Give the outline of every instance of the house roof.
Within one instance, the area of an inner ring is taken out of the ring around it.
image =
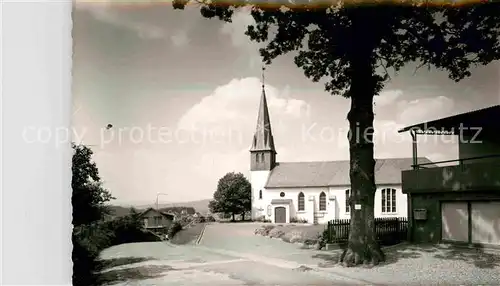
[[[342,161],[297,162],[280,162],[271,172],[265,188],[315,187],[338,186],[350,186],[350,178],[349,174],[350,164],[349,160]],[[376,159],[375,172],[375,176],[376,184],[380,185],[401,184],[401,171],[411,169],[413,164],[413,158],[388,158],[386,159]],[[422,157],[417,160],[418,164],[432,163],[429,159]]]
[[[150,211],[152,211],[160,214],[166,217],[170,217],[168,218],[173,219],[175,218],[175,215],[173,214],[171,214],[159,211],[151,207],[143,211],[143,212],[139,215],[142,216],[149,212]]]
[[[410,130],[427,131],[433,130],[434,131],[446,131],[457,135],[461,127],[476,127],[491,130],[495,135],[498,133],[493,130],[499,131],[499,127],[497,123],[500,118],[500,105],[493,106],[468,112],[430,121],[417,124],[406,127],[397,132],[405,132]]]

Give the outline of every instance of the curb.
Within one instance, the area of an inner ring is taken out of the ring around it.
[[[396,249],[407,245],[411,245],[410,244],[406,242],[402,242],[394,245],[389,246],[381,247],[382,250],[387,250]]]
[[[390,250],[402,247],[408,245],[410,245],[406,242],[402,242],[397,244],[389,246],[382,246],[381,249],[385,251],[386,250]],[[331,251],[344,250],[337,244],[326,244],[324,250],[327,251]]]
[[[197,239],[195,244],[200,244],[201,241],[203,237],[206,227],[207,227],[208,223],[206,223],[203,227]]]

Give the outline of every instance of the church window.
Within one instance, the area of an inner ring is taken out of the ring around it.
[[[326,211],[326,194],[323,192],[322,191],[319,197],[319,210],[322,211]]]
[[[351,194],[350,189],[347,189],[345,192],[345,203],[346,213],[349,213],[350,211],[349,199]]]
[[[381,192],[381,212],[384,213],[395,213],[396,211],[396,190],[391,188],[386,188],[388,189],[382,189]]]
[[[305,197],[303,192],[300,192],[298,196],[298,211],[304,211],[305,209]]]
[[[281,192],[280,195],[280,197],[285,197],[285,193],[283,192]]]
[[[256,162],[259,163],[260,161],[260,153],[257,153],[256,156]]]
[[[261,162],[264,162],[264,153],[262,153],[260,154],[261,158]]]
[[[262,199],[262,190],[259,190],[259,199]]]

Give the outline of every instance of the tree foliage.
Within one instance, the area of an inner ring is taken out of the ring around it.
[[[391,70],[396,72],[409,62],[418,62],[420,67],[433,67],[448,73],[450,80],[459,81],[471,75],[471,68],[478,65],[485,65],[500,58],[499,32],[500,26],[500,4],[496,1],[477,1],[472,4],[456,4],[460,1],[399,1],[399,5],[394,1],[335,1],[323,6],[324,1],[308,1],[260,2],[249,7],[256,24],[248,26],[246,33],[251,40],[265,44],[260,51],[265,63],[269,64],[280,55],[295,52],[295,65],[304,71],[305,76],[315,82],[324,81],[326,91],[351,99],[351,107],[347,117],[349,124],[350,168],[351,196],[349,201],[352,210],[354,204],[362,204],[362,209],[351,212],[351,228],[348,247],[340,259],[348,266],[364,263],[376,264],[385,258],[375,239],[374,214],[375,179],[374,172],[375,162],[373,152],[373,97],[379,93],[390,78]],[[197,0],[202,15],[207,18],[217,18],[229,22],[236,9],[252,3],[249,1],[239,1],[229,5],[222,5],[222,1],[211,1]],[[183,9],[189,0],[175,0],[173,6],[177,9]]]
[[[72,237],[73,249],[72,253],[73,267],[73,285],[79,286],[100,285],[99,276],[95,273],[101,268],[98,259],[99,253],[104,249],[118,244],[141,241],[150,241],[156,238],[143,231],[140,219],[140,214],[133,207],[127,216],[106,220],[106,215],[109,214],[107,204],[113,198],[110,192],[103,188],[97,166],[92,160],[92,150],[84,145],[73,145],[74,154],[72,160],[72,182],[73,230]]]
[[[168,234],[167,232],[169,239],[170,239],[174,238],[176,234],[180,232],[183,228],[182,224],[178,221],[175,221],[168,230]]]
[[[177,206],[172,206],[170,207],[160,208],[160,211],[167,213],[173,212],[171,213],[181,214],[184,210],[187,214],[191,215],[193,215],[197,212],[196,211],[193,207]]]
[[[223,176],[218,182],[217,190],[214,193],[213,199],[209,203],[209,208],[212,213],[225,213],[230,214],[234,217],[235,214],[243,214],[251,209],[251,184],[242,173],[238,173],[230,172]]]
[[[96,163],[92,161],[92,150],[84,145],[73,145],[74,154],[72,158],[72,189],[73,225],[77,226],[83,224],[88,224],[102,219],[104,215],[109,213],[107,206],[108,202],[114,199],[110,192],[103,188]]]
[[[326,78],[325,89],[333,94],[341,94],[348,97],[353,77],[352,61],[362,53],[366,53],[371,59],[373,89],[377,94],[390,77],[390,69],[398,71],[409,62],[418,61],[423,66],[434,67],[448,72],[451,79],[458,81],[471,75],[470,68],[479,65],[485,65],[500,58],[500,48],[498,34],[500,27],[499,3],[495,1],[468,1],[474,4],[455,4],[460,1],[401,1],[399,6],[392,1],[335,1],[331,6],[324,5],[325,1],[293,1],[276,3],[254,4],[258,1],[237,1],[230,5],[223,5],[221,1],[192,1],[200,5],[202,17],[217,18],[231,23],[231,17],[238,8],[249,7],[256,24],[248,26],[246,33],[253,41],[265,43],[265,47],[260,50],[263,60],[268,64],[281,55],[294,51],[299,52],[295,57],[295,64],[304,70],[305,75],[315,81]],[[183,9],[190,1],[178,0],[173,2],[174,9]]]

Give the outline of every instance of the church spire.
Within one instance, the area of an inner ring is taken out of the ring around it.
[[[262,91],[257,121],[257,128],[253,139],[252,146],[250,151],[271,151],[276,154],[275,149],[270,120],[268,107],[266,98],[265,89],[265,78],[264,74],[265,70],[265,66],[262,69]]]

